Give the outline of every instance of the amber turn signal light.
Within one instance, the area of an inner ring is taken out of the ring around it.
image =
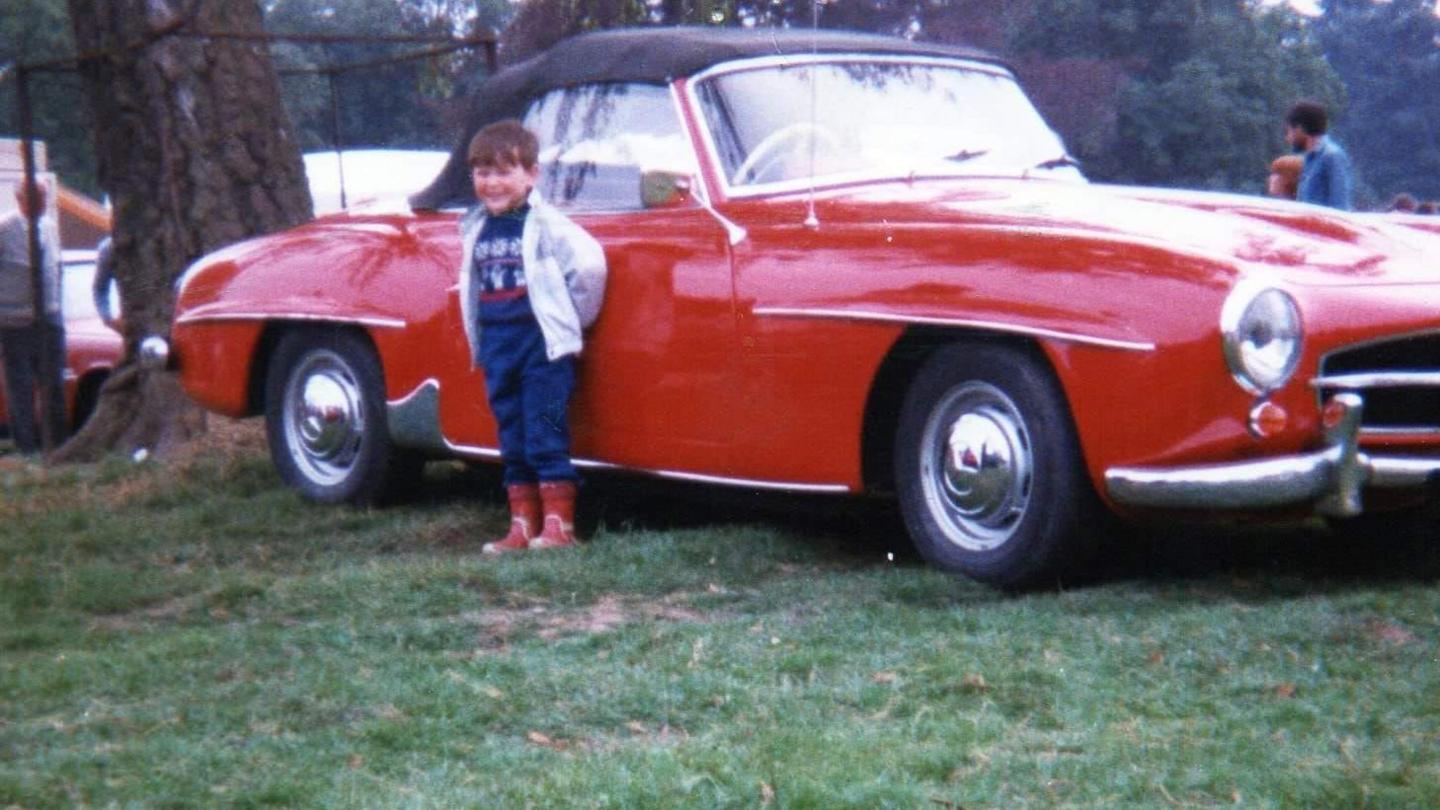
[[[1258,438],[1268,438],[1281,432],[1286,428],[1288,421],[1288,414],[1285,409],[1269,401],[1265,401],[1256,405],[1249,414],[1249,428],[1252,434]]]

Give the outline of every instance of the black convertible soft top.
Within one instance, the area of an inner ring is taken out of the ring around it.
[[[631,82],[664,84],[676,78],[692,75],[721,62],[742,58],[817,53],[858,53],[962,58],[1004,65],[995,55],[976,49],[837,30],[756,29],[705,27],[643,27],[586,33],[564,40],[534,58],[505,69],[485,81],[472,96],[463,137],[438,177],[426,188],[411,197],[411,206],[419,210],[474,203],[466,165],[466,153],[471,135],[490,122],[521,117],[530,101],[554,89],[599,82]]]

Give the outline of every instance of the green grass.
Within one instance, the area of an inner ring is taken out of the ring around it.
[[[618,477],[594,479],[585,496],[586,548],[492,560],[478,555],[478,542],[504,530],[505,515],[495,478],[434,465],[420,502],[378,511],[308,505],[279,487],[256,437],[243,438],[172,462],[51,469],[0,458],[0,807],[953,807],[1440,807],[1440,554],[1426,544],[1378,537],[1362,542],[1314,531],[1264,532],[1155,528],[1117,553],[1100,583],[1071,591],[1009,596],[928,570],[913,557],[886,508],[711,491]]]

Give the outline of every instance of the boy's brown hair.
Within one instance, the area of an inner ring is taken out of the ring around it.
[[[525,128],[517,119],[507,119],[484,126],[471,140],[468,149],[468,163],[471,168],[479,167],[508,168],[517,164],[527,170],[535,168],[538,160],[538,141],[535,135]]]

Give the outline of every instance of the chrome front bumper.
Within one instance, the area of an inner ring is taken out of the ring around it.
[[[1361,490],[1366,487],[1416,489],[1440,482],[1440,458],[1374,456],[1360,451],[1357,446],[1364,400],[1355,393],[1339,393],[1328,404],[1339,407],[1342,416],[1325,431],[1325,447],[1315,452],[1256,461],[1178,468],[1119,467],[1105,472],[1106,490],[1113,501],[1126,506],[1171,509],[1218,510],[1240,510],[1313,504],[1318,513],[1334,516],[1353,516],[1362,513]]]

